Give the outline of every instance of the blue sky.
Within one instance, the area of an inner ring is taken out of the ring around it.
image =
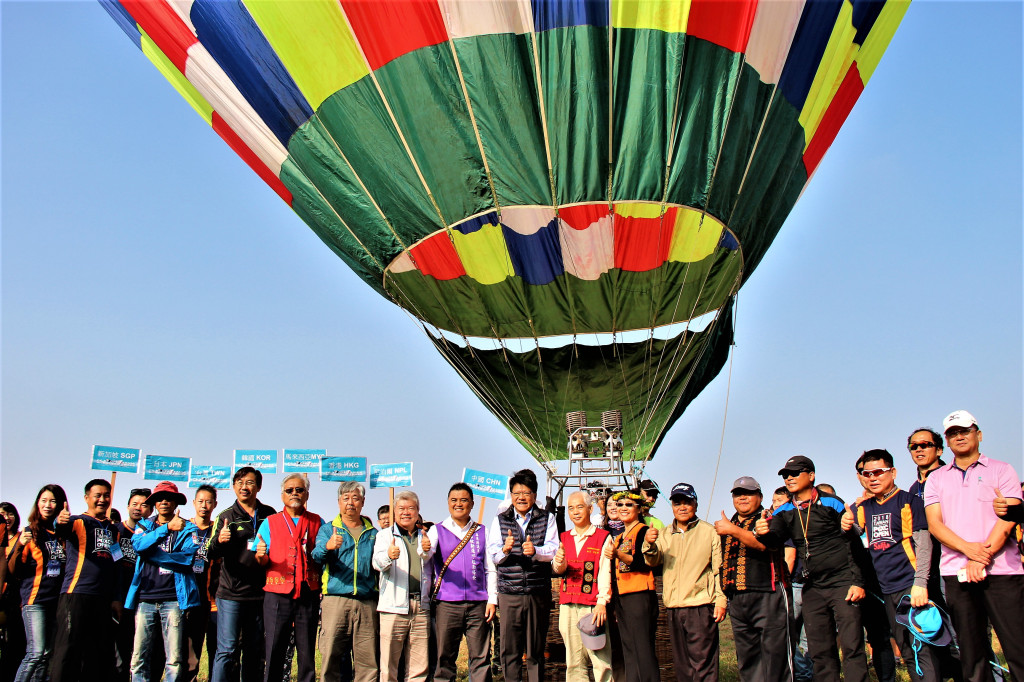
[[[144,453],[193,457],[197,464],[229,464],[234,448],[326,448],[331,455],[361,455],[373,462],[411,461],[426,517],[440,520],[448,487],[466,466],[505,473],[533,463],[401,312],[365,287],[190,109],[95,2],[2,2],[2,412],[0,419],[0,496],[26,511],[40,485],[54,480],[78,497],[94,444],[140,447]],[[1022,470],[1022,358],[1022,4],[1015,2],[919,2],[913,3],[874,77],[767,256],[739,295],[731,384],[728,366],[672,429],[647,471],[664,486],[688,480],[701,494],[703,516],[727,507],[731,480],[752,474],[768,489],[779,485],[775,473],[791,454],[805,454],[817,461],[819,476],[848,497],[856,493],[851,464],[863,450],[883,446],[896,454],[903,486],[913,479],[904,439],[914,427],[939,424],[954,408],[973,411],[984,430],[983,451]],[[336,513],[331,484],[313,482],[311,507],[325,515]],[[118,508],[142,476],[120,475],[115,496]],[[262,497],[278,504],[276,475]],[[367,507],[385,502],[386,493],[372,492]]]

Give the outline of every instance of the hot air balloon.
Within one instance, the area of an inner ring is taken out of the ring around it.
[[[100,0],[107,12],[211,127],[369,287],[408,312],[488,409],[553,474],[556,461],[568,458],[567,427],[606,419],[625,461],[635,467],[653,457],[665,433],[726,362],[733,337],[732,308],[737,291],[758,265],[874,72],[909,3],[895,0],[309,0]]]

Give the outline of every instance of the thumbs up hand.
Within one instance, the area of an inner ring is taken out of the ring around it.
[[[421,531],[421,546],[424,553],[429,553],[431,548],[431,543],[428,535],[426,531]]]
[[[728,519],[723,509],[721,513],[721,519],[715,521],[714,526],[716,533],[720,536],[725,536],[732,535],[737,530],[737,526]]]
[[[169,531],[177,532],[183,529],[184,525],[184,521],[176,512],[173,518],[169,521],[167,525]]]
[[[841,518],[841,529],[844,533],[850,531],[853,526],[854,522],[854,517],[853,513],[850,508],[846,508]]]
[[[258,542],[256,551],[255,555],[257,559],[261,559],[267,556],[267,552],[268,548],[266,543],[261,536]]]
[[[510,553],[515,543],[515,539],[513,533],[510,529],[504,543],[502,551],[506,556]]]
[[[616,555],[617,549],[615,543],[610,543],[606,545],[604,554],[606,558],[610,560],[616,560]]]
[[[217,537],[217,542],[221,544],[229,542],[231,538],[231,532],[226,519],[224,519]]]
[[[996,496],[993,501],[993,508],[996,515],[1001,517],[1007,514],[1009,505],[1007,500],[1003,495],[999,487],[995,487],[994,489]]]
[[[522,551],[525,556],[532,557],[535,553],[535,548],[532,542],[531,537],[527,534],[525,539],[522,545]]]
[[[657,528],[650,526],[647,531],[645,535],[645,541],[652,545],[656,543],[659,536],[659,532]]]
[[[391,544],[389,547],[387,552],[389,559],[393,561],[398,559],[400,555],[400,550],[396,543],[394,536],[392,536]]]
[[[763,535],[769,532],[768,510],[762,512],[761,518],[755,523],[755,535]]]
[[[560,542],[558,549],[554,558],[554,563],[558,565],[562,565],[565,561],[565,551],[564,547]]]
[[[63,509],[58,515],[56,521],[58,525],[64,525],[70,522],[70,516],[69,506],[67,502],[65,501]]]

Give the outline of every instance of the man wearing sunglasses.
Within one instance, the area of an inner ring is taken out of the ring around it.
[[[941,457],[943,450],[943,439],[941,435],[929,428],[920,428],[911,433],[907,440],[907,446],[911,457],[917,467],[917,477],[914,483],[909,487],[909,492],[923,498],[927,479],[931,472],[946,464]],[[937,559],[939,552],[937,551],[934,554]]]
[[[946,600],[959,640],[962,670],[965,680],[992,681],[992,672],[988,662],[989,642],[987,627],[990,621],[1001,643],[1013,678],[1024,679],[1024,575],[1019,549],[1009,538],[1015,524],[996,515],[994,504],[998,498],[1016,506],[1022,503],[1016,470],[1007,463],[992,459],[980,453],[982,434],[975,417],[960,409],[943,420],[944,435],[955,460],[930,474],[925,492],[924,503],[930,531],[942,544],[940,570],[946,589]]]
[[[915,657],[912,645],[915,640],[905,626],[896,621],[897,608],[902,600],[909,599],[911,606],[919,609],[929,602],[928,583],[932,546],[923,504],[918,496],[899,489],[895,482],[897,473],[892,456],[887,450],[876,449],[864,452],[854,465],[869,495],[864,500],[851,506],[844,514],[841,522],[844,533],[855,526],[867,534],[867,546],[878,581],[890,630],[895,636],[912,682],[936,682],[941,679],[938,649],[929,645],[923,646]]]
[[[311,557],[320,527],[325,523],[321,517],[306,510],[311,485],[305,473],[289,473],[281,483],[281,499],[285,510],[268,517],[259,527],[250,549],[255,552],[256,561],[267,570],[264,602],[265,652],[266,666],[263,681],[276,680],[285,667],[286,653],[293,627],[299,682],[313,682],[315,678],[316,633],[318,624],[322,566]]]
[[[808,457],[794,455],[779,472],[793,498],[791,502],[781,506],[770,520],[763,517],[755,524],[755,535],[768,549],[778,549],[788,540],[792,540],[803,563],[801,571],[804,582],[802,610],[815,679],[836,680],[840,679],[840,662],[836,644],[836,628],[843,655],[843,676],[847,682],[867,682],[868,678],[861,613],[858,602],[864,599],[863,579],[852,553],[850,537],[841,530],[841,517],[846,511],[842,501],[815,488],[815,466]]]

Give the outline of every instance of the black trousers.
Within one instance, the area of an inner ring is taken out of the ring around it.
[[[843,676],[846,682],[867,682],[868,678],[863,629],[860,605],[845,601],[849,587],[820,588],[804,584],[802,609],[809,652],[813,665],[815,682],[838,682],[840,678],[840,663],[836,643],[836,631],[843,653]]]
[[[114,625],[110,615],[112,599],[108,596],[73,594],[60,594],[57,607],[57,619],[50,676],[51,682],[108,682],[115,677],[114,658]]]
[[[672,638],[673,661],[677,682],[717,682],[718,678],[719,639],[718,624],[714,619],[714,606],[710,604],[690,607],[670,608],[668,615]]]
[[[208,656],[208,664],[207,679],[212,678],[213,662],[216,650],[216,612],[211,613],[211,605],[207,603],[186,610],[183,615],[184,629],[183,645],[184,651],[182,656],[183,682],[195,682],[198,678],[200,664],[203,648],[205,643]]]
[[[737,657],[739,678],[744,682],[784,682],[792,679],[791,651],[789,627],[789,614],[791,609],[787,592],[781,588],[771,592],[740,591],[730,596],[728,611],[732,626]]]
[[[438,651],[434,679],[445,682],[454,682],[457,674],[457,661],[463,635],[466,639],[468,652],[468,679],[472,682],[488,682],[492,679],[490,668],[490,640],[491,626],[486,619],[487,602],[483,601],[473,601],[451,602],[440,601],[435,603],[433,610]]]
[[[1024,575],[990,576],[980,583],[960,583],[955,576],[944,576],[947,604],[958,638],[963,677],[971,682],[992,682],[993,676],[988,660],[990,649],[988,626],[990,622],[998,637],[1013,680],[1024,680]]]
[[[651,589],[637,592],[616,595],[613,601],[613,606],[618,626],[626,682],[655,682],[660,679],[659,669],[654,646],[658,611],[657,593]]]
[[[264,682],[278,682],[286,661],[293,623],[295,639],[295,651],[298,662],[298,673],[297,682],[315,682],[316,635],[318,626],[320,593],[303,585],[299,599],[293,596],[267,592],[264,597],[264,623],[266,642]]]
[[[501,614],[500,625],[500,639],[501,655],[504,677],[507,682],[520,682],[522,673],[522,656],[525,651],[528,682],[543,682],[546,642],[550,621],[552,604],[550,592],[546,590],[538,593],[522,595],[498,594],[498,607]]]
[[[893,634],[886,611],[884,599],[879,590],[878,595],[868,589],[866,598],[859,603],[862,621],[866,634],[867,643],[871,646],[872,658],[872,666],[875,671],[878,682],[894,682],[896,677],[896,662],[891,643]]]

